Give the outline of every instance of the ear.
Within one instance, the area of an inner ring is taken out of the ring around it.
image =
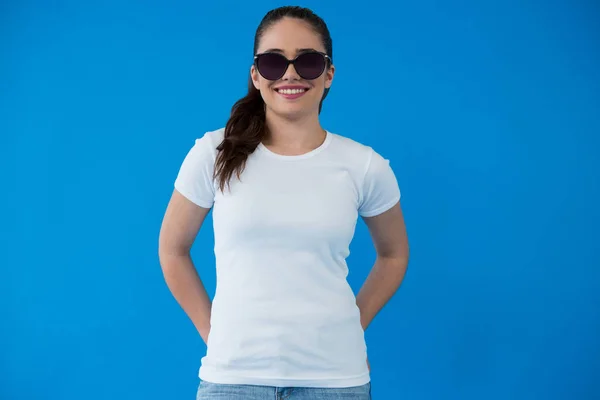
[[[254,64],[253,64],[250,69],[250,73],[251,77],[254,87],[258,90],[260,90],[260,77],[258,72]]]
[[[331,65],[327,70],[325,74],[325,88],[327,88],[327,89],[331,87],[335,72],[335,67],[332,63]]]

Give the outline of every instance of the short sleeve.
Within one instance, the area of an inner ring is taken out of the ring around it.
[[[369,162],[362,186],[362,193],[361,200],[358,211],[362,217],[370,217],[378,215],[388,210],[396,204],[400,199],[401,195],[398,183],[395,174],[390,165],[388,160],[383,157],[371,148]]]
[[[210,208],[214,205],[215,190],[213,174],[216,150],[212,148],[212,143],[207,134],[201,138],[196,140],[194,145],[187,154],[181,166],[174,184],[176,190],[189,200],[201,207]]]

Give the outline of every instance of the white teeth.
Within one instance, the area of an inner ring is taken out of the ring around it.
[[[287,95],[293,94],[305,93],[306,89],[279,89],[278,92],[284,94],[289,94]]]

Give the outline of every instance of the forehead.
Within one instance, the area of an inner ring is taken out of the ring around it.
[[[314,49],[322,52],[326,52],[320,36],[308,23],[298,19],[290,18],[285,18],[272,25],[266,30],[261,38],[257,51],[259,53],[272,49],[282,49],[285,55],[292,56],[296,55],[298,49]]]

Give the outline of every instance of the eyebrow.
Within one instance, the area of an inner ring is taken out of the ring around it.
[[[297,54],[314,51],[320,52],[320,51],[313,48],[298,48],[300,49],[296,49],[296,54]],[[267,52],[274,52],[283,54],[285,50],[274,48],[264,51]]]

